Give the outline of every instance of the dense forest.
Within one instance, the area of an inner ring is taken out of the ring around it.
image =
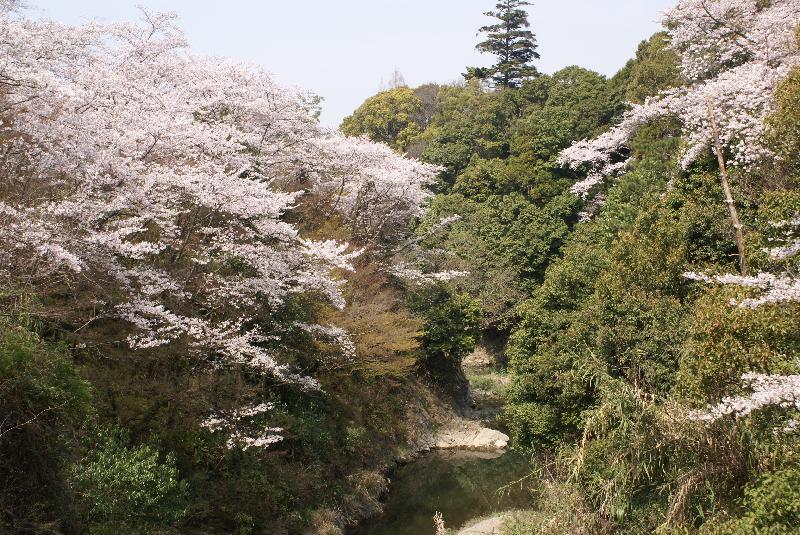
[[[319,125],[320,97],[282,87],[254,66],[192,54],[172,15],[143,11],[141,22],[67,24],[29,19],[15,0],[0,0],[0,481],[0,533],[340,534],[380,512],[394,464],[420,454],[419,435],[471,412],[473,388],[461,362],[476,350],[491,355],[492,376],[503,376],[503,410],[493,421],[530,460],[530,504],[498,527],[506,534],[798,533],[800,521],[800,0],[680,0],[664,14],[664,29],[640,44],[633,58],[612,78],[574,65],[546,75],[535,68],[539,50],[524,0],[499,0],[476,48],[496,61],[492,67],[469,67],[459,82],[408,87],[401,81],[369,98],[334,130]],[[437,516],[428,533],[446,533],[447,515]]]

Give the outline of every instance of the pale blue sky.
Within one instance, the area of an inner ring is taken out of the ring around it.
[[[492,8],[496,0],[232,0],[218,1],[182,0],[26,0],[31,15],[74,23],[91,18],[106,20],[130,20],[138,16],[135,4],[162,11],[177,11],[181,25],[196,52],[245,60],[265,66],[282,84],[303,87],[324,96],[322,122],[334,127],[367,97],[377,92],[397,68],[411,86],[433,81],[443,83],[458,80],[466,65],[489,65],[492,57],[478,54],[474,49],[477,28],[490,20],[481,14]],[[536,0],[529,9],[532,29],[537,35],[542,57],[536,66],[547,74],[569,65],[580,65],[611,76],[634,54],[638,42],[659,30],[660,13],[675,0]]]

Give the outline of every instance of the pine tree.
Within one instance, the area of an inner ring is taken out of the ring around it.
[[[541,56],[536,52],[537,47],[535,35],[529,29],[528,13],[521,7],[532,4],[523,0],[502,0],[496,4],[496,11],[488,11],[485,15],[499,19],[499,23],[482,27],[478,32],[486,34],[487,39],[475,46],[481,52],[494,54],[498,59],[497,63],[490,69],[492,79],[496,85],[505,88],[519,87],[524,79],[536,76],[539,71],[530,63]]]

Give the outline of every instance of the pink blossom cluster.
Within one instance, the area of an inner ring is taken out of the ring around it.
[[[598,192],[586,205],[584,209],[578,215],[579,222],[584,223],[591,221],[597,212],[604,206],[607,199],[606,193]]]
[[[334,325],[325,325],[301,323],[298,322],[294,325],[307,332],[331,341],[338,345],[343,356],[347,358],[352,358],[356,356],[356,347],[348,332],[341,328]]]
[[[756,308],[768,304],[775,304],[795,302],[800,302],[800,280],[797,276],[799,266],[797,262],[800,251],[800,240],[797,236],[797,231],[800,226],[800,220],[796,217],[789,220],[772,223],[773,228],[785,230],[784,236],[779,240],[784,244],[766,250],[772,259],[785,263],[786,270],[780,274],[760,272],[754,276],[743,276],[731,274],[713,275],[694,272],[683,273],[685,278],[708,283],[737,286],[758,289],[762,291],[758,297],[739,300],[732,300],[731,304],[744,308]]]
[[[445,229],[462,220],[462,216],[458,214],[453,214],[453,215],[445,217],[441,219],[432,226],[430,233],[435,232],[439,230]]]
[[[218,413],[210,416],[202,422],[200,426],[214,433],[222,431],[228,433],[227,448],[232,449],[238,447],[243,449],[256,448],[264,448],[281,441],[283,437],[278,434],[284,430],[280,428],[251,426],[247,422],[251,419],[274,409],[274,404],[268,403],[263,403],[224,413]]]
[[[458,278],[467,276],[471,273],[465,271],[449,270],[437,271],[436,266],[440,264],[441,256],[448,256],[448,252],[440,248],[431,248],[420,246],[423,241],[451,228],[455,224],[464,219],[458,214],[452,214],[433,222],[424,233],[417,235],[414,239],[406,241],[402,252],[383,265],[385,271],[406,282],[415,286],[425,286],[437,283],[445,283]]]
[[[692,272],[688,272],[683,275],[690,280],[759,289],[763,291],[759,297],[740,300],[732,300],[730,304],[745,308],[756,308],[768,304],[776,304],[792,302],[800,302],[800,279],[788,274],[778,275],[762,272],[754,276],[742,276],[730,274],[714,275]]]
[[[437,282],[448,282],[457,278],[468,276],[469,272],[452,270],[435,272],[428,273],[404,263],[400,263],[390,268],[390,272],[397,277],[417,286],[423,286],[433,284]]]
[[[560,153],[559,162],[578,171],[587,165],[590,170],[587,177],[573,185],[571,189],[572,193],[584,199],[589,197],[595,186],[603,182],[607,177],[616,175],[624,169],[627,161],[618,154],[626,143],[640,127],[655,118],[664,116],[666,101],[650,99],[643,105],[634,105],[625,114],[621,123],[593,140],[580,140]]]
[[[772,223],[773,228],[784,230],[784,234],[780,240],[784,243],[780,246],[768,248],[766,252],[775,260],[786,260],[792,258],[800,253],[800,216],[796,215],[790,220]]]
[[[795,240],[785,245],[767,249],[771,258],[779,260],[787,259],[800,253],[800,240]]]
[[[585,198],[595,186],[624,169],[622,150],[639,127],[658,117],[675,117],[682,123],[687,145],[682,160],[683,166],[688,166],[707,150],[712,141],[711,112],[719,126],[721,143],[733,153],[733,164],[745,168],[755,165],[771,153],[764,143],[765,119],[773,110],[774,93],[779,82],[786,77],[791,68],[800,64],[795,32],[800,19],[800,0],[773,0],[767,3],[756,0],[679,0],[676,6],[665,13],[664,23],[670,36],[671,44],[680,57],[683,74],[689,83],[685,86],[668,90],[642,104],[632,104],[620,124],[594,140],[581,140],[561,153],[561,163],[575,169],[589,168],[589,177],[573,186],[573,192]]]
[[[681,53],[682,71],[691,80],[708,79],[725,70],[730,66],[752,61],[776,64],[782,61],[787,51],[792,50],[795,45],[795,31],[800,15],[800,6],[795,2],[784,0],[772,0],[765,2],[758,0],[680,0],[676,6],[666,11],[664,21],[669,29],[672,46]]]
[[[366,239],[389,234],[395,227],[406,228],[410,219],[423,215],[426,200],[432,195],[429,188],[441,168],[397,155],[388,145],[373,142],[364,137],[345,137],[337,131],[329,131],[310,142],[307,148],[305,168],[315,180],[314,190],[335,199],[334,204],[338,211],[355,223]]]
[[[769,407],[779,407],[800,410],[800,375],[770,375],[755,373],[747,373],[742,376],[742,382],[752,390],[751,394],[742,396],[726,397],[718,404],[710,407],[706,410],[690,411],[690,419],[711,422],[728,415],[741,416],[747,416],[756,411]],[[792,420],[785,430],[791,432],[797,425],[796,420]]]

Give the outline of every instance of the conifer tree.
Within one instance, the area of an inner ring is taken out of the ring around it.
[[[485,15],[499,19],[499,23],[481,27],[478,32],[486,35],[486,39],[475,46],[481,52],[494,54],[497,58],[497,62],[490,70],[492,79],[496,86],[507,88],[519,87],[524,79],[538,75],[538,71],[530,62],[540,57],[537,51],[536,37],[529,29],[528,13],[522,7],[532,4],[523,0],[500,0],[496,5],[496,11],[487,11]]]

